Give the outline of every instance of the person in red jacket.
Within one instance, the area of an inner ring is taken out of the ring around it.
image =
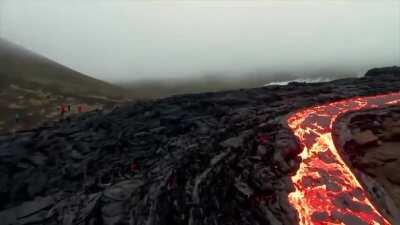
[[[77,108],[77,112],[80,113],[84,110],[82,110],[82,105],[78,105]]]
[[[63,104],[62,103],[59,107],[60,111],[60,116],[63,117],[66,112],[66,106]]]

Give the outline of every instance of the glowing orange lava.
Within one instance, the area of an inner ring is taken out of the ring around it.
[[[378,211],[370,201],[366,192],[360,184],[350,169],[346,165],[336,149],[332,139],[332,130],[333,124],[338,116],[347,112],[381,107],[400,103],[400,93],[394,93],[390,94],[368,97],[360,97],[348,99],[309,108],[296,112],[289,116],[287,123],[304,147],[301,154],[302,162],[298,171],[291,179],[295,187],[295,191],[289,194],[289,201],[297,211],[300,219],[299,224],[304,225],[352,224],[385,225],[390,224]]]

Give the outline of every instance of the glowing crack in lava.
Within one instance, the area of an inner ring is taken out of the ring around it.
[[[347,112],[382,107],[386,105],[400,104],[400,92],[390,94],[367,97],[357,97],[308,108],[294,113],[290,115],[287,122],[295,135],[303,145],[303,149],[301,155],[302,160],[299,170],[291,178],[296,190],[288,195],[289,201],[298,212],[300,225],[360,224],[373,225],[382,224],[387,225],[391,223],[381,215],[368,198],[368,195],[339,154],[333,142],[332,135],[332,128],[335,121],[338,116]]]

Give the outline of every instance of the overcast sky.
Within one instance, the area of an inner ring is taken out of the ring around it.
[[[144,78],[200,76],[209,73],[225,73],[230,74],[260,71],[316,69],[322,68],[347,67],[357,71],[371,67],[400,64],[400,0],[310,1],[180,1],[163,1],[81,0],[77,1],[39,0],[0,0],[0,36],[72,68],[95,77],[111,81]]]

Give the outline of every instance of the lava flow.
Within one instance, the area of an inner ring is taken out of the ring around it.
[[[382,107],[386,105],[400,104],[400,93],[393,93],[391,94],[368,97],[358,97],[317,106],[309,108],[296,112],[289,116],[287,123],[304,147],[301,154],[302,162],[298,171],[291,179],[295,187],[295,191],[289,194],[289,201],[298,212],[300,225],[356,224],[362,224],[375,225],[379,224],[388,225],[391,223],[381,215],[368,198],[368,195],[338,152],[333,142],[332,135],[332,128],[335,121],[338,116],[347,112]]]

